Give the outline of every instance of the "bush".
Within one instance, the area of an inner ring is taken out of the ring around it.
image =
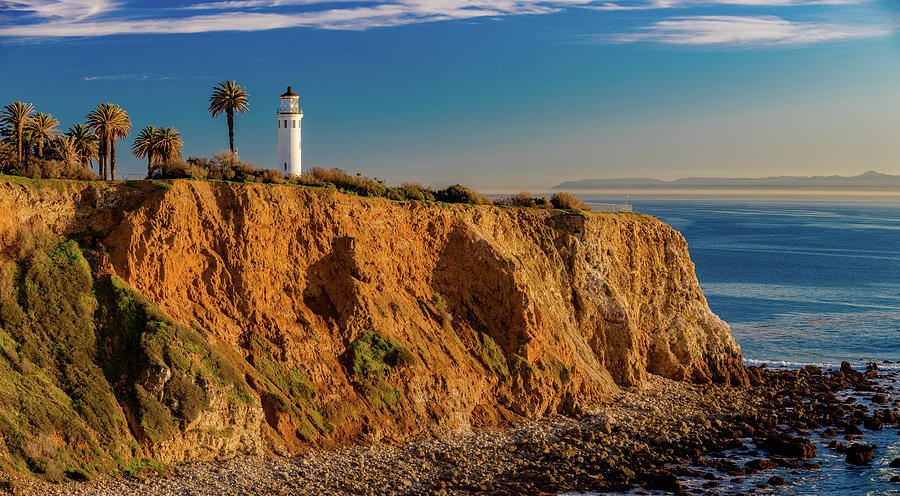
[[[377,408],[384,406],[395,412],[399,411],[399,404],[402,399],[402,394],[388,380],[386,374],[400,367],[405,367],[415,364],[415,356],[403,346],[393,343],[374,331],[365,331],[350,343],[348,351],[352,369],[354,384],[360,388],[370,403]]]
[[[575,211],[590,211],[590,206],[572,194],[567,192],[560,192],[558,193],[554,193],[550,200],[551,203],[554,208]]]
[[[429,187],[424,187],[418,183],[411,183],[405,182],[400,187],[407,200],[428,201],[435,201],[434,191]]]
[[[358,174],[353,176],[338,168],[325,169],[321,167],[314,167],[300,177],[297,183],[301,184],[323,186],[333,186],[342,192],[353,193],[362,196],[368,196],[387,197],[389,188],[382,183],[384,182],[376,178],[374,179]],[[398,199],[406,199],[400,197],[395,191],[394,196]]]
[[[35,157],[30,157],[22,164],[8,166],[5,172],[12,175],[18,175],[35,179],[60,179],[83,180],[99,180],[99,177],[94,174],[91,170],[76,164],[66,164],[65,162],[57,160],[47,160]]]
[[[208,174],[206,170],[190,162],[186,162],[179,158],[175,158],[168,161],[154,169],[149,178],[154,179],[177,179],[181,178],[194,179],[205,179]]]
[[[523,191],[509,197],[494,199],[494,204],[500,206],[509,206],[535,208],[551,208],[551,202],[544,197],[535,198],[531,196],[531,192]]]
[[[283,184],[287,181],[285,175],[278,171],[271,169],[262,169],[257,176],[260,182],[268,184]]]
[[[434,193],[435,200],[447,203],[464,203],[482,205],[492,205],[493,201],[487,197],[477,192],[459,184],[455,184]]]
[[[156,179],[173,178],[205,179],[240,182],[259,182],[273,184],[283,184],[286,180],[286,176],[279,171],[271,169],[258,169],[254,164],[240,160],[237,155],[228,151],[215,154],[212,158],[192,156],[185,162],[178,159],[166,164],[155,170],[151,177]]]

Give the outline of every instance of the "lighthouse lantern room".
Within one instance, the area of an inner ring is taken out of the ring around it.
[[[287,91],[280,96],[280,106],[277,111],[278,146],[279,150],[279,168],[286,174],[296,176],[301,174],[301,123],[303,112],[299,105],[299,96],[293,92],[291,86],[287,86]]]

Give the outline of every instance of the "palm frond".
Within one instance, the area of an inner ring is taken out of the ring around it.
[[[237,112],[242,114],[249,111],[249,95],[244,87],[237,84],[233,79],[232,81],[223,81],[213,88],[213,92],[210,98],[209,110],[213,117],[216,117],[222,113]]]

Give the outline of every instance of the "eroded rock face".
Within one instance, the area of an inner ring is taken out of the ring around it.
[[[696,279],[683,236],[655,218],[631,214],[574,215],[557,211],[396,202],[299,187],[176,181],[164,187],[148,183],[101,185],[66,183],[59,189],[1,183],[0,257],[9,256],[16,230],[25,225],[43,226],[58,234],[94,233],[96,272],[117,275],[176,321],[202,331],[208,341],[230,351],[226,357],[249,384],[261,409],[215,414],[232,420],[247,433],[228,437],[246,452],[250,443],[279,452],[296,452],[309,445],[439,434],[480,425],[497,425],[522,415],[534,419],[553,411],[570,412],[609,398],[623,387],[642,386],[650,373],[685,381],[743,384],[748,380],[728,326],[710,311]],[[176,444],[154,447],[168,459],[194,459],[201,452],[182,448],[218,442],[210,436],[183,437]],[[364,333],[373,333],[393,348],[383,354]]]

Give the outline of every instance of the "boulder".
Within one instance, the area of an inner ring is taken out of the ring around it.
[[[868,465],[873,459],[874,446],[856,443],[846,449],[846,463],[857,465]]]
[[[863,423],[866,429],[873,430],[883,430],[883,424],[881,420],[873,416],[865,419]]]
[[[816,456],[816,447],[810,440],[802,438],[783,434],[781,435],[771,436],[765,439],[763,446],[769,453],[784,457],[803,459],[808,459]]]
[[[781,486],[786,484],[786,480],[779,476],[772,476],[774,477],[770,477],[767,481],[767,484],[771,486]]]

